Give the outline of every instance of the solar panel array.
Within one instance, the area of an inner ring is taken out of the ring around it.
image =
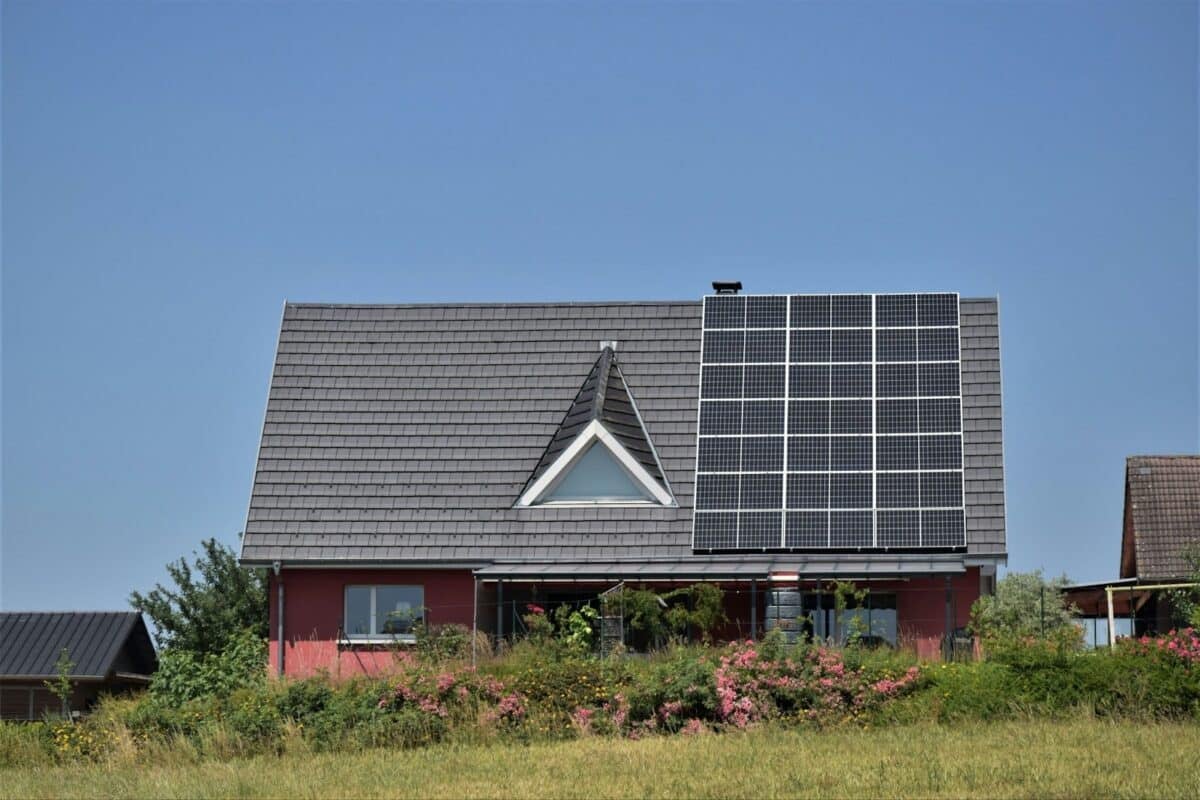
[[[965,543],[958,294],[817,295],[716,295],[705,297],[693,541],[694,549],[712,550],[964,547]]]

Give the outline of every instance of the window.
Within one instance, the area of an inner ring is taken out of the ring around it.
[[[569,502],[645,502],[651,500],[647,492],[638,486],[605,446],[595,443],[570,467],[565,475],[538,503]]]
[[[415,641],[415,627],[424,620],[423,586],[405,585],[346,586],[345,595],[345,617],[344,632],[347,639],[371,640],[386,639],[402,641]]]
[[[898,627],[896,604],[896,594],[869,592],[862,602],[857,604],[851,599],[848,606],[839,613],[834,609],[835,599],[831,594],[804,593],[801,597],[801,612],[805,621],[803,626],[807,633],[819,639],[831,638],[839,644],[844,644],[851,633],[857,634],[871,644],[886,643],[895,647],[897,641]]]
[[[591,504],[614,504],[619,505],[642,504],[673,505],[675,500],[654,473],[658,473],[657,460],[649,467],[635,456],[598,420],[592,420],[542,473],[526,487],[516,503],[516,507]],[[706,455],[711,458],[722,454],[711,452]],[[648,440],[642,440],[646,446],[650,447]]]

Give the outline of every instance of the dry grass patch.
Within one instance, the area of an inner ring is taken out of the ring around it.
[[[743,734],[661,738],[633,741],[600,738],[526,746],[442,746],[412,751],[371,750],[352,753],[296,753],[275,757],[150,767],[145,765],[41,767],[0,770],[0,798],[69,798],[112,797],[187,798],[248,797],[256,798],[359,797],[431,798],[834,797],[1196,797],[1200,795],[1200,726],[1189,724],[1137,724],[1085,719],[1065,722],[1013,721],[992,724],[900,726],[873,730],[845,729],[824,732],[766,729]]]

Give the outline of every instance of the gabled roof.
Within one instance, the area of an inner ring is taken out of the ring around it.
[[[469,305],[342,305],[290,304],[285,305],[241,555],[244,563],[435,564],[643,562],[690,559],[701,345],[700,301]],[[513,508],[532,475],[538,471],[581,393],[581,378],[597,367],[600,341],[618,341],[615,376],[635,395],[637,410],[677,506],[557,508]],[[1003,557],[1005,549],[998,310],[996,299],[961,300],[963,428],[968,555]]]
[[[1177,455],[1173,456],[1132,456],[1127,459],[1121,576],[1154,579],[1183,578],[1192,574],[1183,552],[1189,547],[1200,547],[1200,455]]]
[[[525,491],[545,474],[575,440],[579,438],[592,422],[598,422],[605,428],[661,488],[667,489],[658,456],[647,432],[619,366],[615,351],[606,343],[538,463],[526,484]]]
[[[74,664],[69,677],[78,680],[103,680],[117,671],[146,676],[157,667],[157,658],[147,629],[140,613],[134,612],[0,612],[0,679],[51,679],[57,676],[57,662],[63,649],[67,649],[69,658]]]

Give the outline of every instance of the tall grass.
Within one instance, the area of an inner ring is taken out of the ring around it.
[[[348,753],[310,753],[297,737],[294,750],[280,756],[188,763],[176,755],[148,767],[145,763],[55,767],[40,765],[0,770],[0,798],[181,797],[381,797],[480,798],[503,797],[936,797],[1200,797],[1200,725],[1120,722],[1082,718],[1072,720],[1031,720],[861,729],[847,728],[817,732],[769,727],[748,733],[654,738],[638,741],[598,738],[524,746],[443,745],[412,751],[378,749]]]

